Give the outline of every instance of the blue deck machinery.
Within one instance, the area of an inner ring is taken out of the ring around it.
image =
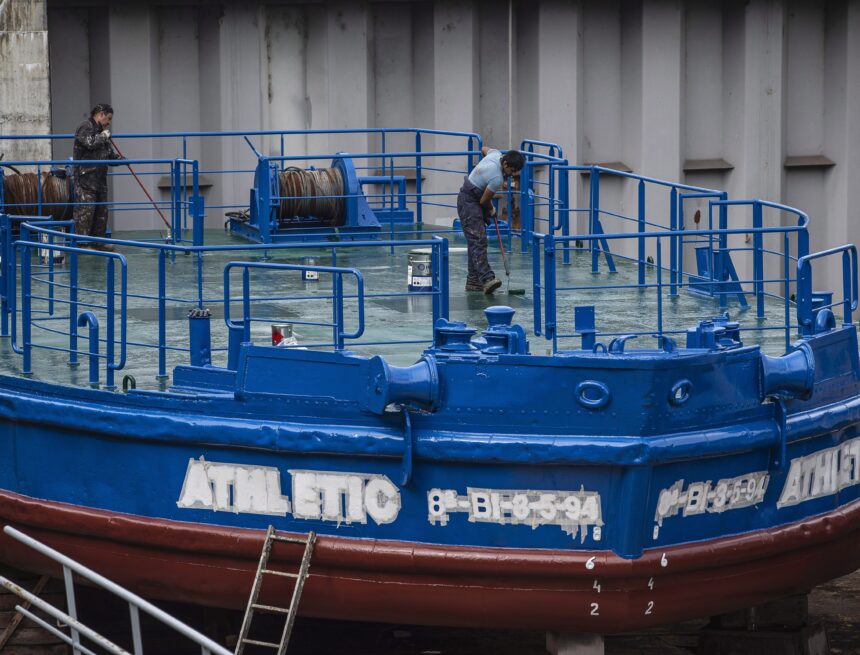
[[[257,243],[273,243],[297,240],[311,240],[327,237],[367,239],[380,231],[383,224],[414,222],[414,213],[406,205],[406,178],[401,175],[359,175],[354,159],[347,153],[338,153],[333,157],[330,168],[318,169],[311,167],[304,169],[288,165],[295,157],[265,156],[245,137],[257,158],[253,187],[250,192],[249,211],[228,214],[228,230]],[[362,185],[377,185],[387,192],[378,195],[382,203],[372,205]]]

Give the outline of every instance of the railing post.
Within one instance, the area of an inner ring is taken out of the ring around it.
[[[638,242],[638,285],[644,285],[646,277],[646,245],[645,240],[646,224],[646,209],[645,180],[640,180],[638,184],[638,218],[637,227],[639,236],[637,240]]]
[[[22,319],[23,363],[23,375],[29,375],[32,373],[31,350],[31,258],[29,246],[21,246],[21,272],[22,286],[21,291]]]
[[[10,254],[11,238],[10,217],[5,214],[0,214],[0,239],[2,239],[2,264],[0,264],[0,274],[2,274],[2,297],[0,309],[0,336],[9,337],[9,321],[10,309],[9,305],[10,291],[16,289],[15,272],[11,267],[11,258]],[[2,168],[0,168],[0,206],[2,206],[3,178]]]
[[[790,250],[789,232],[783,234],[783,252],[784,274],[785,284],[783,296],[784,304],[784,319],[785,341],[786,354],[790,346],[791,335],[790,326],[790,308],[789,304],[790,290]]]
[[[536,336],[540,336],[542,332],[542,309],[540,291],[541,257],[543,256],[542,249],[539,248],[541,235],[537,234],[532,234],[532,262],[533,296],[534,332]],[[569,243],[565,240],[565,247],[569,250]]]
[[[467,145],[468,151],[469,153],[467,157],[467,176],[472,169],[473,169],[474,165],[474,157],[472,153],[474,146],[474,137],[469,135]]]
[[[158,278],[157,282],[158,286],[158,371],[156,379],[163,380],[167,378],[166,367],[166,259],[166,251],[163,247],[158,249]]]
[[[75,598],[73,577],[70,569],[64,565],[63,570],[64,585],[65,589],[68,615],[77,622],[76,600]],[[80,644],[80,636],[78,631],[74,626],[70,626],[71,636],[73,644],[73,655],[81,655],[81,651],[78,647]]]
[[[243,276],[242,280],[243,286],[243,332],[242,343],[251,342],[251,321],[250,298],[250,272],[248,267],[243,267]]]
[[[599,212],[599,172],[595,166],[592,166],[589,183],[590,187],[589,233],[590,234],[596,234],[599,220],[598,216]],[[598,243],[596,239],[589,239],[589,247],[592,257],[592,273],[598,273]]]
[[[811,265],[809,261],[801,259],[798,265],[798,272],[796,298],[797,299],[796,308],[799,329],[802,335],[812,334],[813,330],[812,301],[812,276]]]
[[[570,236],[570,204],[569,181],[570,170],[558,170],[559,176],[558,186],[560,219],[562,234],[563,238]],[[570,265],[570,251],[569,244],[566,240],[563,255],[563,264]],[[554,169],[551,167],[551,176]]]
[[[98,319],[94,313],[90,311],[86,311],[81,313],[77,320],[78,327],[89,327],[89,348],[88,352],[89,364],[89,383],[91,387],[97,388],[99,384],[99,324]]]
[[[78,253],[74,251],[70,253],[69,262],[69,354],[68,365],[73,368],[78,366],[77,339],[78,334],[77,329],[78,271]],[[72,245],[77,247],[77,242],[73,240]]]
[[[343,310],[343,282],[341,273],[332,273],[333,293],[334,332],[334,348],[339,351],[344,349],[343,324],[344,317]]]
[[[440,273],[441,261],[441,238],[434,236],[434,242],[431,248],[431,283],[432,303],[433,321],[434,325],[441,316],[442,298],[441,271]]]
[[[202,246],[204,242],[205,201],[199,190],[199,166],[197,160],[194,160],[193,167],[193,191],[191,203],[192,219],[192,227],[193,233],[192,237],[194,246]]]
[[[661,349],[663,345],[663,318],[662,295],[662,239],[657,236],[656,251],[656,257],[657,269],[656,273],[657,281],[657,296],[658,330],[658,338]]]
[[[423,225],[423,210],[422,187],[422,158],[420,154],[417,154],[415,158],[415,171],[416,177],[415,186],[416,200],[415,198],[416,208],[416,220],[419,227]],[[421,132],[416,130],[415,141],[415,153],[422,153],[422,143]]]
[[[520,175],[520,205],[521,227],[521,234],[534,232],[533,204],[530,200],[530,192],[532,185],[531,178],[532,172],[529,160],[526,160]],[[528,239],[521,238],[521,252],[526,253],[529,245]]]
[[[106,382],[104,388],[107,390],[115,390],[116,386],[114,381],[115,371],[113,367],[114,363],[115,346],[114,342],[115,336],[115,279],[114,258],[109,256],[106,258],[107,278],[106,318],[107,322],[106,329]]]
[[[852,312],[851,308],[852,302],[853,288],[851,284],[851,279],[852,267],[850,263],[849,255],[849,251],[843,251],[842,256],[843,280],[843,325],[850,325],[852,322]]]
[[[271,232],[272,208],[271,190],[269,177],[270,173],[270,167],[268,159],[261,157],[258,161],[256,176],[256,208],[257,226],[259,230],[261,241],[268,244],[271,241],[270,236]]]
[[[672,186],[670,193],[670,232],[673,234],[670,237],[670,296],[676,296],[678,293],[677,282],[678,284],[678,273],[677,269],[678,263],[678,243],[677,239],[678,223],[678,211],[677,188]]]
[[[440,270],[441,292],[441,318],[449,319],[450,309],[450,279],[449,242],[447,238],[442,238],[442,243],[440,248],[441,262]]]
[[[727,230],[728,212],[728,208],[726,204],[721,204],[719,214],[719,223],[721,232],[719,236],[719,256],[715,259],[712,274],[717,277],[717,288],[719,288],[719,304],[721,309],[726,309],[728,301],[727,295],[724,290],[723,277],[723,262],[724,258],[728,253],[728,236],[725,230]],[[727,195],[721,199],[727,201]]]
[[[545,297],[544,301],[545,307],[545,338],[553,340],[553,352],[555,352],[557,343],[556,336],[556,282],[555,259],[555,238],[551,235],[544,236],[544,291]]]
[[[178,160],[174,159],[171,164],[171,229],[170,242],[174,244],[182,238],[181,219],[181,196],[180,191],[182,182],[182,178],[180,170],[180,164]]]
[[[753,242],[754,258],[753,265],[754,289],[756,296],[757,319],[765,319],[763,248],[763,235],[760,231],[763,225],[763,212],[761,202],[755,201],[753,205],[753,227],[755,231],[753,235]]]

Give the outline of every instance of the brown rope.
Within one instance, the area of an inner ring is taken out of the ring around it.
[[[4,187],[5,213],[13,215],[34,216],[38,215],[49,216],[54,220],[64,220],[70,217],[72,208],[69,202],[69,180],[46,173],[42,173],[42,209],[39,213],[39,201],[37,175],[34,173],[11,174],[4,177]]]
[[[305,170],[293,168],[278,173],[279,193],[281,197],[279,219],[285,223],[296,217],[314,217],[318,219],[317,224],[330,227],[343,225],[345,221],[343,180],[340,171],[334,168],[315,170]]]

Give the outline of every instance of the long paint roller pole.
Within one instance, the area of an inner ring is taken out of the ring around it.
[[[125,164],[145,194],[168,229],[172,231],[172,228],[170,224],[164,216],[162,212],[146,188],[133,170],[130,164]],[[123,154],[112,137],[110,140],[111,144],[119,155],[124,158]]]

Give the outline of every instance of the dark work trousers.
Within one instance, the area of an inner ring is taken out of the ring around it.
[[[486,225],[489,216],[480,203],[483,191],[471,183],[467,175],[458,195],[457,207],[462,229],[467,241],[468,257],[468,271],[467,284],[482,284],[494,278],[494,273],[488,262]]]
[[[76,203],[74,208],[75,234],[99,237],[105,237],[108,216],[107,201],[107,188],[92,189],[75,184]]]

